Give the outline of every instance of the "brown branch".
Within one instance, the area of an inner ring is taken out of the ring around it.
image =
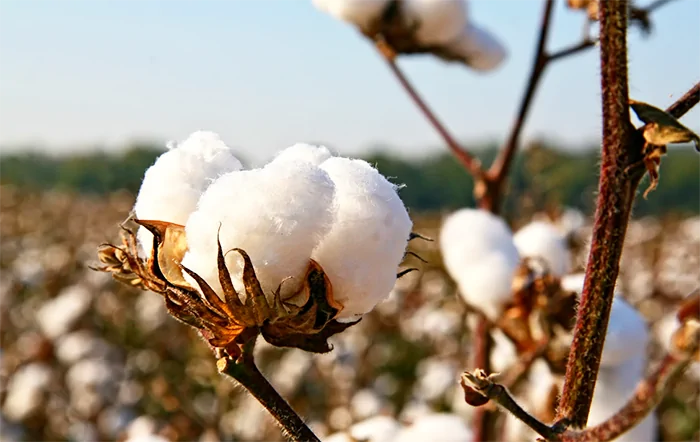
[[[592,241],[571,349],[568,360],[565,381],[558,411],[558,418],[567,422],[576,428],[583,428],[586,424],[596,381],[613,299],[613,293],[619,269],[619,263],[632,205],[639,177],[631,178],[625,171],[625,166],[632,163],[629,153],[633,130],[629,117],[627,73],[627,1],[604,1],[600,3],[601,37],[601,77],[603,120],[603,140],[600,176]]]
[[[700,100],[700,81],[693,86],[693,87],[674,103],[669,107],[665,111],[677,118],[681,117],[695,106]]]
[[[519,140],[533,97],[542,75],[547,65],[546,43],[549,32],[554,1],[547,0],[544,8],[535,55],[525,93],[521,101],[518,112],[507,141],[492,164],[487,173],[487,180],[485,192],[481,199],[481,206],[495,213],[498,212],[505,182],[511,163],[518,145]]]
[[[474,351],[473,366],[480,367],[490,373],[491,364],[490,357],[492,351],[493,343],[491,332],[493,325],[487,317],[480,313],[478,319],[478,323],[473,335],[474,337]],[[494,412],[484,407],[476,409],[472,420],[473,442],[484,442],[493,440],[492,435],[488,433],[493,429],[496,416]]]
[[[654,372],[640,383],[636,389],[633,397],[613,416],[606,421],[596,426],[580,431],[566,431],[558,436],[562,442],[588,442],[613,440],[632,428],[644,419],[660,402],[667,391],[679,380],[691,361],[686,358],[679,358],[668,354],[661,362]]]
[[[229,357],[222,357],[217,362],[217,368],[220,373],[228,375],[237,381],[254,397],[258,400],[275,419],[282,428],[286,436],[292,441],[302,441],[321,442],[318,438],[291,407],[280,395],[259,370],[253,361],[252,348],[250,352],[245,352],[238,362]]]
[[[410,82],[396,63],[394,54],[386,47],[386,43],[379,39],[375,45],[393,74],[418,108],[443,139],[452,153],[474,178],[476,180],[482,175],[482,171],[480,161],[460,145],[440,121]]]
[[[547,62],[553,62],[565,57],[573,55],[593,47],[597,45],[597,40],[586,38],[579,43],[567,48],[561,49],[557,51],[550,53],[547,57]]]

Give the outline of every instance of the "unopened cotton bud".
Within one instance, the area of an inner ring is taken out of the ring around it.
[[[220,239],[224,252],[236,248],[244,249],[252,260],[258,278],[265,293],[272,294],[285,279],[281,294],[293,294],[300,285],[312,251],[328,231],[333,219],[332,206],[334,194],[334,186],[327,173],[309,162],[296,162],[272,163],[261,169],[232,172],[217,179],[203,194],[196,210],[185,225],[189,250],[183,261],[183,265],[203,277],[217,293],[222,294],[217,269],[217,232],[221,226]],[[243,292],[243,284],[240,278],[243,262],[239,254],[230,252],[226,256],[227,267],[234,280],[234,286],[239,293]]]
[[[316,146],[304,143],[298,143],[279,152],[272,161],[272,163],[278,163],[290,161],[302,161],[309,162],[317,166],[332,157],[332,153],[324,146]]]
[[[403,12],[408,23],[413,23],[417,26],[416,39],[421,43],[427,45],[441,45],[449,43],[458,38],[467,24],[467,3],[463,0],[406,0]]]
[[[350,319],[368,312],[379,302],[388,296],[396,281],[396,273],[404,255],[412,224],[405,207],[397,193],[397,186],[391,183],[366,161],[335,157],[322,162],[320,168],[326,171],[335,185],[335,199],[332,204],[335,215],[332,228],[311,255],[322,267],[331,281],[335,300],[344,306],[338,317]]]
[[[507,56],[507,52],[505,48],[495,36],[486,30],[474,24],[469,24],[464,27],[462,32],[452,41],[445,45],[445,50],[462,59],[463,62],[475,70],[484,71],[489,71],[498,67]]]
[[[521,257],[536,258],[541,259],[546,263],[547,269],[553,275],[557,277],[562,277],[570,271],[571,265],[571,255],[564,237],[556,227],[548,222],[540,221],[533,221],[516,232],[514,236],[514,241],[519,253]]]
[[[362,29],[367,29],[374,21],[379,19],[389,4],[391,0],[313,0],[313,4],[319,9],[338,19],[357,26]]]
[[[447,271],[457,283],[461,294],[468,304],[479,309],[491,319],[497,319],[505,303],[511,299],[512,292],[511,288],[513,276],[520,260],[510,229],[502,219],[484,210],[472,209],[461,209],[448,217],[443,224],[440,235],[440,246]]]
[[[169,150],[161,155],[145,173],[134,208],[137,219],[164,221],[184,225],[190,215],[195,209],[200,196],[213,180],[228,172],[240,170],[242,166],[231,148],[225,145],[217,134],[206,131],[198,131],[190,135],[185,141],[169,146]],[[139,241],[146,254],[150,254],[153,235],[143,227],[138,232]]]

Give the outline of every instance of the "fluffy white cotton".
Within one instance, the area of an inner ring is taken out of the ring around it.
[[[184,225],[190,215],[195,209],[200,196],[213,180],[225,173],[241,169],[242,165],[235,156],[232,149],[226,146],[216,133],[199,131],[192,134],[183,142],[169,146],[169,150],[160,156],[146,172],[134,207],[136,217],[145,220],[159,220]],[[140,228],[138,234],[139,241],[145,253],[150,253],[153,235],[144,228]]]
[[[605,342],[601,362],[601,366],[616,366],[630,359],[638,357],[645,357],[647,344],[649,339],[649,331],[646,322],[639,312],[619,296],[615,296],[613,303]]]
[[[566,242],[565,238],[555,226],[549,223],[542,221],[533,221],[517,231],[514,236],[514,241],[519,253],[522,258],[536,258],[544,261],[550,273],[557,277],[562,277],[570,271],[571,265],[571,255]]]
[[[313,4],[319,9],[338,19],[359,27],[365,29],[371,25],[373,21],[377,20],[382,14],[390,2],[390,0],[313,0]]]
[[[354,440],[370,442],[391,442],[399,439],[394,438],[400,429],[400,425],[393,417],[378,415],[355,424],[348,430]]]
[[[446,269],[459,286],[460,291],[466,302],[482,311],[492,319],[496,319],[500,314],[503,306],[511,297],[512,278],[520,259],[510,229],[502,219],[484,210],[472,209],[461,209],[445,219],[440,234],[440,245]]]
[[[403,13],[407,23],[417,23],[416,39],[421,43],[427,45],[441,45],[449,43],[458,38],[467,24],[467,5],[465,0],[406,0]]]
[[[615,293],[610,316],[601,362],[601,367],[611,367],[619,365],[628,360],[639,357],[645,357],[647,344],[649,340],[649,329],[646,322],[639,312],[620,296],[619,293]],[[562,288],[569,291],[574,291],[580,294],[583,288],[584,274],[580,273],[565,276],[561,281]]]
[[[344,306],[338,318],[352,318],[370,311],[380,301],[387,297],[395,284],[398,267],[403,258],[412,224],[405,207],[397,193],[397,188],[365,161],[334,157],[323,162],[319,167],[327,172],[335,186],[335,199],[333,203],[334,216],[333,226],[311,255],[323,268],[332,283],[335,300]]]
[[[216,180],[202,195],[197,208],[187,221],[186,228],[189,249],[183,261],[183,265],[199,274],[221,295],[222,291],[218,278],[216,261],[217,251],[217,231],[221,224],[220,239],[224,252],[236,248],[244,249],[251,258],[258,278],[266,294],[273,293],[285,278],[293,277],[284,283],[282,293],[291,294],[300,286],[313,249],[329,230],[333,219],[332,207],[334,195],[334,186],[327,173],[309,162],[291,161],[272,163],[262,169],[230,172]],[[243,284],[240,278],[244,262],[238,253],[232,252],[226,255],[226,262],[238,292],[243,294]]]
[[[498,67],[507,56],[507,52],[505,48],[495,36],[486,30],[474,24],[467,24],[456,38],[444,46],[448,51],[462,58],[465,64],[476,70],[483,71],[489,71]]]
[[[58,296],[44,303],[39,309],[36,314],[36,319],[40,328],[44,335],[52,339],[57,339],[67,333],[89,309],[91,301],[91,294],[85,286],[75,285],[66,288],[61,291]]]
[[[453,414],[445,413],[433,413],[420,416],[409,426],[402,429],[397,435],[395,440],[403,442],[421,442],[430,441],[453,442],[471,442],[473,439],[473,434],[461,417]]]
[[[44,395],[48,393],[53,377],[51,369],[48,365],[36,363],[31,363],[17,369],[8,382],[6,386],[7,395],[3,404],[2,410],[5,417],[13,421],[19,421],[24,419],[29,416],[41,406],[44,399]]]
[[[316,146],[304,143],[298,143],[279,152],[272,161],[272,163],[278,163],[290,161],[302,161],[309,162],[317,166],[332,157],[332,153],[324,146]]]

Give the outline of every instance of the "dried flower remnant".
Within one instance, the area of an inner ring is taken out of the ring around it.
[[[375,42],[388,59],[392,59],[398,54],[431,54],[445,61],[462,63],[476,70],[485,71],[492,70],[499,66],[506,56],[505,48],[492,34],[468,20],[468,3],[464,0],[313,0],[316,7],[340,20],[347,22],[357,27],[363,35]]]
[[[170,313],[178,319],[198,329],[209,343],[235,359],[242,355],[243,347],[261,334],[270,344],[316,352],[329,352],[328,338],[354,324],[390,292],[411,234],[412,223],[396,192],[397,188],[364,161],[333,157],[325,147],[298,144],[282,152],[262,169],[240,170],[226,157],[230,170],[214,177],[206,188],[201,190],[195,205],[191,204],[184,224],[158,219],[132,219],[134,223],[152,234],[152,246],[140,245],[151,254],[139,256],[139,241],[145,235],[135,235],[135,226],[125,226],[122,246],[104,245],[100,250],[101,270],[111,272],[116,278],[161,294]],[[153,176],[174,177],[159,168],[168,163],[159,159],[150,174],[148,186],[142,189],[139,196],[141,202],[157,199],[163,192],[153,184]],[[205,157],[211,146],[204,142],[199,144],[204,153],[193,150],[188,154]],[[208,137],[209,141],[220,142],[219,137]],[[210,165],[210,170],[222,170]]]
[[[662,156],[667,153],[667,144],[693,142],[696,151],[700,152],[700,137],[682,124],[673,116],[667,112],[646,103],[634,100],[629,100],[630,106],[640,120],[645,123],[643,134],[645,141],[642,153],[644,165],[650,178],[650,184],[643,194],[644,198],[658,186],[660,165]]]

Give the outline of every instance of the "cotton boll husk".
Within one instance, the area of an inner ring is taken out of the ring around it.
[[[467,5],[465,0],[406,0],[403,4],[403,11],[407,23],[417,23],[416,39],[421,43],[427,45],[437,45],[446,44],[458,38],[467,24]]]
[[[462,419],[457,415],[446,413],[432,413],[418,417],[410,426],[402,429],[396,436],[396,441],[409,442],[423,442],[431,440],[445,442],[471,442],[473,439],[473,434]]]
[[[535,221],[528,224],[517,231],[514,236],[514,242],[521,257],[538,258],[545,261],[551,274],[557,277],[563,276],[570,271],[571,265],[571,255],[564,237],[556,227],[549,223],[541,221]]]
[[[468,24],[458,36],[451,42],[446,45],[446,49],[450,52],[461,57],[464,62],[473,69],[480,71],[490,71],[498,67],[507,56],[507,52],[505,48],[494,35],[482,28],[472,24]]]
[[[335,198],[333,205],[335,216],[332,228],[311,255],[322,267],[331,281],[335,300],[344,306],[338,318],[352,318],[370,311],[377,303],[388,296],[396,281],[396,273],[404,255],[412,224],[405,207],[397,193],[397,188],[365,161],[334,157],[323,162],[320,167],[327,172],[335,185]]]
[[[356,440],[370,442],[391,442],[396,440],[395,437],[400,429],[400,425],[393,417],[378,415],[354,424],[349,430],[350,435]]]
[[[272,163],[277,163],[289,161],[306,161],[318,166],[319,165],[328,159],[332,157],[332,153],[324,146],[317,146],[304,143],[298,143],[279,152],[272,161]]]
[[[473,209],[462,209],[446,217],[440,233],[440,245],[446,269],[459,286],[461,294],[467,303],[481,310],[491,319],[496,319],[500,314],[504,303],[510,299],[512,294],[512,279],[520,259],[509,228],[502,219],[486,211]]]
[[[137,219],[164,221],[184,225],[190,215],[195,209],[200,196],[213,180],[225,173],[242,169],[242,165],[229,147],[224,144],[217,134],[205,131],[193,132],[184,142],[169,146],[170,150],[159,156],[155,162],[145,173],[134,208]],[[152,248],[152,234],[143,227],[138,230],[138,239],[144,251],[149,255]]]
[[[319,9],[338,19],[362,28],[367,28],[372,22],[380,17],[390,2],[390,0],[313,0],[313,4]]]
[[[224,253],[236,247],[247,252],[251,259],[264,292],[271,295],[285,278],[293,277],[282,285],[282,296],[294,294],[300,286],[313,249],[329,230],[333,218],[332,205],[334,194],[334,186],[327,173],[310,163],[300,161],[271,164],[262,169],[232,172],[217,179],[203,194],[196,210],[185,225],[189,249],[183,260],[183,265],[203,277],[216,292],[222,295],[217,269],[217,231],[221,224],[220,239]],[[243,261],[238,253],[233,252],[226,254],[226,263],[237,291],[242,295],[244,288],[241,278]]]

